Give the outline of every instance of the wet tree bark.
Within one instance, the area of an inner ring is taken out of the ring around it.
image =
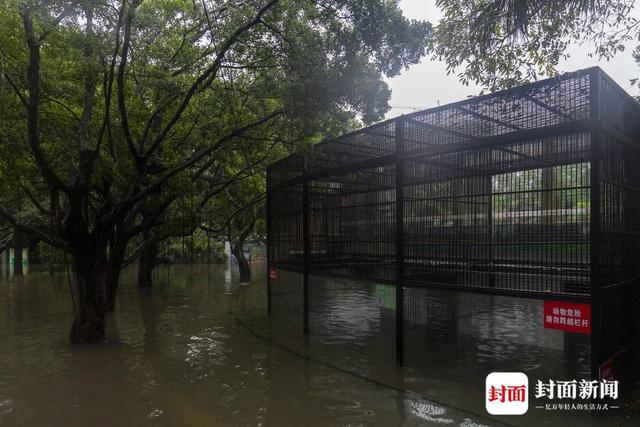
[[[109,267],[106,257],[106,247],[101,247],[93,251],[82,251],[74,250],[72,254],[74,265],[78,305],[70,331],[69,339],[72,344],[90,344],[104,341],[106,329],[107,299],[106,279]]]
[[[141,249],[138,267],[138,283],[139,287],[148,288],[153,285],[153,280],[152,273],[157,264],[157,260],[159,249],[159,242],[155,234],[151,234],[144,237],[148,238]]]
[[[249,263],[244,255],[243,248],[244,243],[254,228],[257,219],[253,219],[240,233],[235,241],[231,239],[231,232],[229,232],[229,239],[231,243],[231,251],[237,260],[238,264],[241,282],[248,282],[251,278],[251,269]],[[235,225],[240,226],[239,222]]]
[[[251,278],[251,269],[242,249],[244,241],[238,242],[232,246],[232,253],[237,260],[239,269],[240,276],[239,280],[242,282],[248,282]]]
[[[14,277],[22,277],[24,274],[23,270],[22,257],[22,253],[24,244],[24,240],[23,233],[17,229],[14,229],[13,234],[13,251],[14,255],[13,266],[13,273]]]

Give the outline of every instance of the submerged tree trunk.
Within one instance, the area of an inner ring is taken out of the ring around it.
[[[112,247],[111,254],[106,275],[106,301],[107,311],[111,312],[115,311],[115,306],[117,291],[118,290],[120,274],[123,268],[124,260],[126,249],[126,245],[117,244]]]
[[[153,286],[153,280],[152,273],[157,264],[157,258],[159,250],[159,242],[155,234],[148,237],[148,238],[141,249],[138,265],[138,286],[146,288]]]
[[[94,253],[86,253],[82,251],[74,251],[73,256],[78,305],[72,325],[69,338],[71,344],[90,344],[105,341],[107,306],[107,297],[106,280],[109,267],[106,257],[106,247]]]
[[[17,229],[14,229],[13,234],[13,250],[14,254],[13,267],[13,273],[14,277],[19,277],[23,276],[24,272],[23,271],[22,256],[24,241],[22,232]]]
[[[232,247],[232,253],[235,257],[238,263],[240,278],[240,282],[248,282],[251,278],[251,271],[250,266],[244,254],[242,248],[244,241],[240,242],[236,242]]]
[[[238,264],[241,282],[246,282],[250,280],[251,276],[251,269],[249,263],[244,255],[243,249],[244,243],[252,231],[255,225],[256,219],[254,219],[249,224],[244,227],[235,241],[232,240],[230,230],[228,236],[231,243],[231,252],[236,257]],[[238,223],[238,229],[240,224]]]

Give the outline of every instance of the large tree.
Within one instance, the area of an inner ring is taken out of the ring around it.
[[[335,2],[282,0],[217,1],[207,0],[104,0],[8,0],[0,11],[0,57],[3,92],[0,121],[1,143],[14,144],[16,148],[0,160],[3,171],[17,169],[18,202],[31,204],[40,216],[34,220],[21,218],[19,203],[0,194],[0,216],[17,230],[68,253],[72,259],[76,285],[77,308],[70,332],[71,343],[90,343],[104,340],[107,308],[113,304],[119,274],[131,245],[156,227],[166,209],[178,199],[190,179],[216,176],[215,167],[244,140],[269,146],[275,142],[287,149],[295,141],[313,141],[326,132],[324,124],[359,119],[368,122],[379,119],[388,109],[389,91],[382,78],[396,74],[423,56],[430,25],[404,18],[395,0],[344,0]],[[265,128],[274,137],[264,142]]]

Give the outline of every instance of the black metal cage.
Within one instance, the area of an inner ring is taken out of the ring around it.
[[[640,106],[599,68],[593,68],[395,118],[314,146],[311,154],[294,154],[268,167],[268,228],[269,300],[272,305],[276,279],[273,268],[302,274],[301,308],[306,333],[309,329],[309,275],[357,279],[395,285],[396,358],[403,363],[405,329],[413,288],[432,288],[529,298],[577,301],[591,304],[591,369],[595,374],[602,363],[635,344],[640,334],[639,257],[640,207]]]

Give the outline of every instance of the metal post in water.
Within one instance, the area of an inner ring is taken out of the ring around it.
[[[600,69],[594,68],[590,75],[590,89],[591,97],[590,101],[591,123],[591,161],[590,180],[591,194],[590,217],[591,221],[590,240],[591,292],[591,373],[593,379],[599,379],[599,368],[602,356],[601,345],[601,331],[602,327],[601,308],[602,303],[601,296],[601,278],[600,261],[601,235],[601,179],[600,175],[601,113],[601,100]]]
[[[266,176],[266,180],[267,184],[266,187],[267,191],[266,206],[266,226],[267,230],[266,259],[266,269],[267,291],[267,312],[269,316],[271,313],[271,287],[270,260],[272,256],[272,252],[271,248],[272,244],[272,240],[270,202],[271,195],[270,190],[270,171],[271,170],[267,169]]]
[[[303,330],[305,335],[308,335],[309,331],[309,295],[308,291],[309,273],[309,226],[309,214],[308,179],[306,179],[303,184],[302,204],[303,226]],[[307,170],[305,159],[305,174]]]
[[[396,301],[396,361],[399,366],[404,365],[404,293],[402,284],[404,276],[404,162],[401,158],[401,155],[404,151],[404,121],[401,117],[396,123],[395,133],[396,139],[395,183],[396,191],[396,227],[395,231],[396,245],[396,270],[395,279]]]

